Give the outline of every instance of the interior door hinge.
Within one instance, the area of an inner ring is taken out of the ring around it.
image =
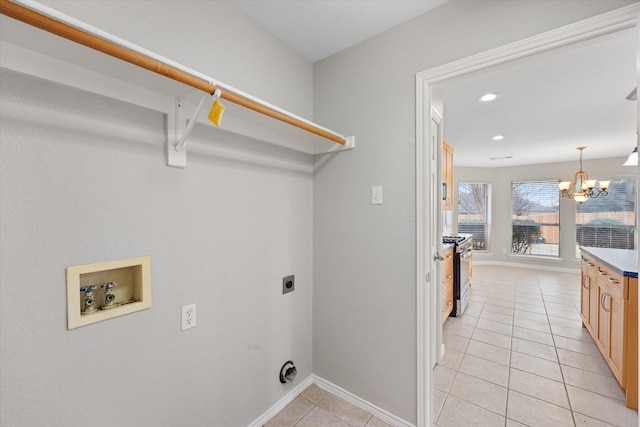
[[[425,279],[426,283],[429,283],[430,281],[430,273],[429,271],[426,275]]]

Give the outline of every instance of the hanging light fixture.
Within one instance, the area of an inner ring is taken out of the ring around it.
[[[561,197],[573,198],[577,202],[581,203],[590,198],[595,198],[599,196],[605,196],[608,194],[607,189],[610,181],[606,181],[590,180],[586,172],[583,171],[582,166],[582,151],[587,147],[576,147],[580,152],[580,169],[575,175],[573,181],[559,181],[558,185]]]

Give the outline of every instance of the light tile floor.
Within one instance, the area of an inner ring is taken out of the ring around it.
[[[446,320],[444,327],[445,358],[434,368],[434,405],[436,425],[440,427],[495,426],[507,427],[524,426],[620,426],[629,427],[638,425],[638,413],[625,407],[625,396],[588,333],[582,326],[579,313],[580,299],[579,274],[558,273],[507,267],[474,266],[471,301],[463,316]]]
[[[548,427],[582,426],[597,427],[615,426],[630,427],[638,425],[638,412],[625,408],[625,397],[588,333],[581,325],[579,310],[580,298],[579,275],[495,266],[475,266],[471,301],[463,316],[448,319],[444,326],[445,358],[434,369],[434,396],[435,422],[438,427],[498,426],[503,427],[535,426]],[[266,427],[391,427],[363,410],[312,384],[264,426]]]
[[[390,425],[367,412],[326,391],[314,384],[306,389],[272,419],[266,423],[264,427],[382,427],[391,427]]]

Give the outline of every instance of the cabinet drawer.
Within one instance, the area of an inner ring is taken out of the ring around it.
[[[624,283],[623,275],[611,269],[607,266],[601,263],[597,263],[597,269],[600,277],[606,280],[610,285],[622,290]]]

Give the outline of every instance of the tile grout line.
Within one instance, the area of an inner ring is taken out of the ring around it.
[[[543,291],[542,293],[543,303],[545,308],[545,312],[547,317],[547,321],[551,332],[551,337],[554,345],[554,351],[556,355],[558,366],[559,368],[563,386],[569,407],[569,409],[574,426],[577,425],[573,408],[571,400],[569,395],[566,381],[560,360],[558,349],[556,342],[555,336],[551,327],[551,323],[549,317],[546,300]]]

